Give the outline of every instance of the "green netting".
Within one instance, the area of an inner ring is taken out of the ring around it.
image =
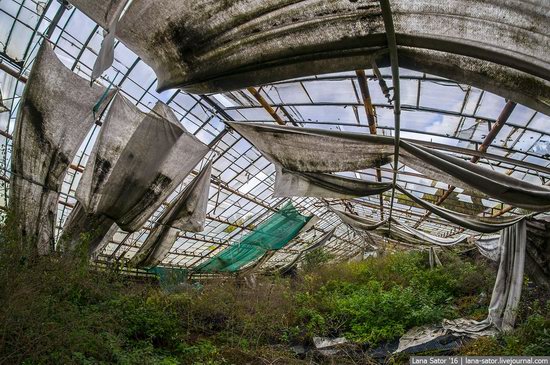
[[[159,278],[159,282],[162,287],[170,287],[178,285],[187,281],[189,270],[181,268],[177,268],[163,267],[157,266],[146,270],[154,274]]]
[[[283,247],[294,238],[311,218],[301,215],[291,203],[287,203],[282,209],[260,225],[253,231],[241,239],[239,243],[234,244],[198,266],[193,270],[196,272],[208,273],[215,272],[234,272],[246,265],[256,260],[270,250],[277,250]]]

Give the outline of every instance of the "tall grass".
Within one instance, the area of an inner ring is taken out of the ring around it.
[[[427,255],[420,253],[401,253],[354,263],[311,265],[295,279],[275,277],[261,278],[257,287],[253,289],[244,286],[234,278],[225,278],[205,283],[202,288],[188,286],[178,291],[165,292],[158,285],[134,282],[119,273],[106,271],[98,272],[88,265],[85,248],[56,256],[38,257],[22,251],[7,223],[0,232],[0,364],[215,364],[310,363],[311,359],[299,359],[290,349],[290,345],[310,345],[314,336],[344,336],[364,346],[374,347],[397,338],[412,326],[437,322],[444,318],[463,316],[484,317],[495,274],[486,262],[463,261],[451,252],[442,256],[443,268],[429,269]],[[314,359],[318,363],[357,363],[357,359],[342,357],[330,360]],[[540,338],[542,332],[523,330],[522,337]],[[547,325],[542,312],[527,321]],[[524,343],[515,346],[515,352],[527,351]]]

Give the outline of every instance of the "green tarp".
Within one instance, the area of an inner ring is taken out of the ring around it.
[[[241,239],[239,243],[234,244],[196,267],[193,272],[200,273],[225,272],[233,272],[237,271],[246,265],[256,260],[270,250],[277,250],[282,248],[293,239],[311,218],[301,215],[291,203],[289,203],[267,220],[261,224],[253,231]]]

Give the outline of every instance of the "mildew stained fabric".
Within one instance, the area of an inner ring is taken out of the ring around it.
[[[171,192],[191,171],[196,164],[207,154],[208,148],[180,125],[170,108],[161,103],[157,103],[152,111],[146,114],[140,111],[124,97],[117,95],[110,109],[89,159],[76,192],[76,197],[83,205],[87,212],[106,215],[115,221],[124,231],[133,232],[140,228]]]
[[[379,194],[390,189],[393,184],[358,179],[330,174],[320,173],[294,172],[286,169],[275,162],[276,172],[276,176],[274,188],[274,197],[312,197],[335,198],[347,199],[367,196]]]
[[[379,166],[388,162],[392,152],[394,141],[392,137],[317,129],[277,126],[254,123],[242,123],[230,122],[229,125],[243,136],[262,152],[267,159],[295,172],[338,172],[359,170]],[[538,211],[550,211],[550,188],[542,185],[536,185],[492,170],[430,148],[420,146],[408,141],[401,140],[400,147],[401,162],[431,178],[488,196],[517,207]]]
[[[200,232],[204,230],[208,201],[212,166],[210,161],[175,199],[173,203],[163,212],[158,221],[143,244],[135,255],[130,261],[129,265],[140,267],[153,267],[159,264],[166,256],[176,241],[180,230],[192,232]]]
[[[493,233],[516,223],[526,216],[494,217],[483,217],[459,213],[428,202],[421,199],[408,192],[407,190],[399,186],[395,186],[397,190],[404,194],[410,199],[432,213],[464,228],[483,233]]]
[[[398,348],[395,353],[429,342],[438,337],[450,334],[457,336],[464,336],[475,338],[482,336],[497,336],[498,331],[507,332],[513,329],[521,294],[523,279],[526,245],[526,221],[523,220],[502,230],[499,242],[502,251],[498,271],[490,302],[487,318],[481,321],[463,318],[452,320],[443,320],[442,324],[434,326],[415,327],[401,337]]]
[[[94,122],[92,109],[105,92],[105,88],[95,86],[91,87],[86,81],[67,69],[57,57],[48,42],[44,41],[38,52],[21,100],[14,133],[10,201],[11,207],[19,222],[20,238],[31,247],[36,247],[41,255],[48,253],[53,245],[55,219],[60,188],[65,174],[79,147]]]
[[[384,165],[392,160],[393,148],[393,141],[390,137],[316,129],[288,127],[253,123],[244,123],[230,122],[229,125],[261,151],[266,158],[272,162],[276,162],[284,168],[296,172],[334,172],[359,170]]]
[[[522,289],[524,269],[526,245],[527,240],[526,233],[526,221],[522,220],[514,225],[506,228],[501,232],[500,241],[501,250],[499,267],[489,307],[489,317],[492,323],[500,330],[505,332],[513,329],[516,317]]]

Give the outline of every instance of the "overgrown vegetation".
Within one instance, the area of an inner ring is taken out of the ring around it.
[[[480,265],[451,254],[442,255],[443,268],[429,269],[427,255],[420,253],[398,253],[356,263],[326,264],[327,256],[309,257],[299,279],[274,277],[261,279],[256,288],[250,289],[234,278],[205,282],[203,286],[184,286],[168,293],[153,283],[138,283],[114,272],[93,270],[80,253],[38,258],[24,254],[10,236],[9,229],[3,228],[0,253],[0,364],[256,364],[269,363],[290,364],[311,363],[311,359],[302,360],[291,351],[292,344],[310,345],[314,336],[344,336],[360,344],[362,349],[371,348],[396,339],[411,327],[460,316],[484,318],[495,275],[486,262]],[[539,303],[529,310],[517,331],[502,338],[477,340],[460,351],[470,354],[536,354],[548,347],[549,307]],[[337,360],[313,359],[318,363],[359,363],[356,358],[343,356]]]

